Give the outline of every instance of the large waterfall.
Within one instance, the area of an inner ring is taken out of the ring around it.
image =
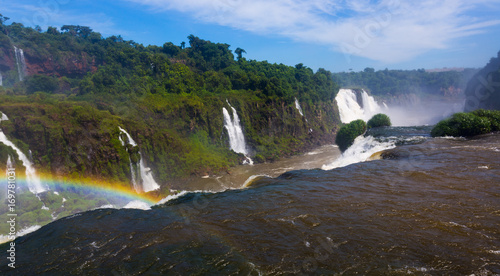
[[[26,66],[24,54],[23,50],[14,46],[16,62],[18,72],[19,80],[20,81],[22,81],[26,75]]]
[[[130,162],[130,166],[132,182],[136,191],[141,191],[148,192],[159,189],[160,187],[154,179],[152,172],[150,168],[146,166],[143,160],[142,154],[139,150],[140,159],[137,163],[135,167],[139,169],[139,171],[137,174],[131,159]],[[125,130],[123,128],[119,127],[120,132],[124,134],[127,138],[127,143],[135,147],[137,144],[133,139],[129,133]],[[125,143],[120,136],[119,138],[123,146]],[[139,181],[140,183],[142,179],[142,187],[139,186]],[[138,179],[137,175],[140,175],[140,179]]]
[[[227,102],[231,109],[232,109],[233,117],[232,119],[229,113],[225,107],[223,107],[224,125],[228,132],[229,137],[230,147],[233,151],[237,153],[241,153],[245,155],[247,159],[245,163],[253,164],[253,160],[248,157],[248,149],[245,140],[245,136],[244,136],[238,115],[235,109]]]
[[[335,99],[339,108],[340,118],[343,123],[348,123],[354,120],[361,119],[367,121],[374,115],[378,113],[383,113],[386,107],[382,107],[377,103],[373,97],[368,95],[365,91],[361,91],[358,95],[354,90],[350,89],[340,89]]]
[[[44,192],[48,190],[47,186],[42,184],[40,179],[36,173],[36,171],[32,163],[24,153],[13,143],[8,139],[0,128],[0,142],[12,148],[16,152],[26,169],[26,179],[29,189],[32,193],[37,194]],[[0,122],[4,120],[8,120],[7,116],[0,112],[2,115],[0,118]]]

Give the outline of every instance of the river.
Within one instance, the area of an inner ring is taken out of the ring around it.
[[[348,155],[338,156],[338,150],[331,146],[319,149],[312,153],[285,160],[281,169],[270,164],[239,167],[225,178],[210,177],[191,187],[206,192],[189,192],[146,210],[130,209],[100,209],[57,220],[16,240],[18,251],[15,271],[10,269],[5,258],[0,260],[1,275],[65,274],[123,275],[180,274],[214,275],[219,274],[268,275],[308,274],[325,275],[343,274],[380,275],[492,275],[500,273],[500,133],[495,133],[470,139],[456,138],[432,138],[428,136],[428,128],[384,128],[371,133],[374,138],[355,148],[371,156],[368,162],[337,162]],[[270,175],[254,179],[241,188],[249,175]],[[8,249],[5,243],[0,248],[4,252]],[[377,145],[386,147],[381,153]],[[295,170],[300,163],[304,169]]]

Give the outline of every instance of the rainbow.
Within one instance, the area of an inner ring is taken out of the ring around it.
[[[49,186],[50,190],[55,191],[62,189],[71,189],[95,192],[107,197],[118,197],[133,200],[138,200],[143,201],[151,205],[158,203],[165,196],[158,192],[142,193],[137,193],[129,183],[119,182],[113,182],[100,179],[85,178],[81,179],[72,179],[68,177],[55,177],[50,174],[38,174],[42,183]],[[23,173],[16,176],[16,182],[20,185],[25,185],[26,181],[26,178]],[[0,184],[5,185],[7,179],[6,177],[4,182],[1,176],[6,176],[6,171],[0,170]]]

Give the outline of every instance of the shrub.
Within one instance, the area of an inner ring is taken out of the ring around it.
[[[439,122],[431,131],[431,136],[435,137],[440,136],[452,136],[459,137],[457,136],[469,137],[477,135],[484,134],[494,131],[499,127],[500,111],[491,111],[478,110],[470,113],[456,113],[450,118]]]
[[[367,122],[367,128],[371,128],[387,126],[391,126],[391,122],[389,117],[387,115],[380,113],[375,115]]]
[[[472,112],[472,114],[473,114],[480,117],[486,118],[490,121],[491,125],[491,131],[500,131],[500,111],[496,110],[489,110],[479,109]]]
[[[365,122],[362,120],[355,120],[341,127],[337,134],[335,141],[341,151],[343,152],[352,145],[356,137],[363,134],[366,130],[367,127]]]

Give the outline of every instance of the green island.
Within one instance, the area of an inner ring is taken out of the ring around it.
[[[500,110],[487,110],[479,109],[474,111],[466,113],[456,113],[450,118],[441,121],[431,130],[431,136],[436,137],[448,136],[459,137],[470,137],[497,131],[500,131]]]

